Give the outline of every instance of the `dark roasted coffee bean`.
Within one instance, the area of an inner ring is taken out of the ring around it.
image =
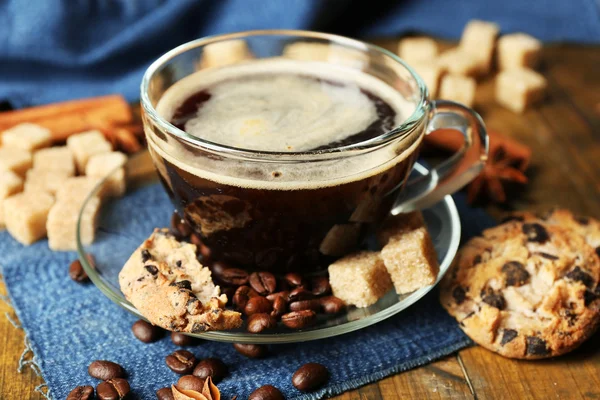
[[[203,243],[201,243],[197,246],[199,247],[199,251],[203,258],[203,260],[210,260],[212,253],[211,249]]]
[[[252,392],[248,398],[248,400],[285,400],[285,398],[279,389],[271,385],[264,385]]]
[[[246,285],[248,282],[248,273],[242,269],[234,268],[225,268],[221,273],[217,275],[217,278],[226,284],[231,285],[237,286]]]
[[[277,297],[283,297],[286,302],[287,302],[289,296],[289,292],[287,291],[281,291],[279,292],[273,293],[266,296],[266,297],[269,301],[274,302]]]
[[[266,356],[268,352],[267,346],[258,344],[246,344],[236,343],[232,346],[241,354],[249,358],[262,358]]]
[[[259,314],[254,314],[249,317],[247,323],[247,331],[251,333],[258,333],[262,332],[266,330],[273,329],[277,326],[277,322],[274,317],[268,314],[264,313],[257,313]]]
[[[287,303],[285,299],[281,296],[276,296],[272,304],[273,309],[270,315],[274,317],[274,318],[278,318],[282,316],[287,310]]]
[[[227,374],[228,367],[219,359],[215,358],[208,358],[199,362],[193,371],[193,375],[200,378],[205,379],[210,376],[215,384],[223,379]]]
[[[320,299],[320,304],[322,309],[324,313],[329,314],[336,314],[342,311],[345,307],[345,303],[340,299],[334,296],[328,296]]]
[[[193,370],[196,364],[196,359],[194,355],[190,352],[185,350],[177,350],[166,357],[165,361],[169,369],[176,373],[181,375],[185,375],[190,374]]]
[[[263,296],[270,294],[275,292],[277,283],[275,277],[272,273],[268,272],[261,271],[250,274],[249,279],[249,283],[252,288],[259,294]]]
[[[122,366],[116,363],[110,361],[104,360],[96,360],[91,363],[88,367],[88,371],[89,375],[95,378],[102,380],[106,380],[114,378],[125,378],[125,371]]]
[[[185,238],[191,235],[192,231],[191,227],[189,225],[185,219],[181,218],[177,212],[174,212],[171,219],[171,226],[173,231],[177,236]]]
[[[504,329],[500,344],[503,346],[515,339],[518,335],[518,331],[511,329]]]
[[[289,293],[288,299],[290,303],[296,301],[307,300],[315,298],[315,295],[303,288],[296,288]]]
[[[161,328],[151,324],[143,320],[138,320],[133,324],[131,329],[135,337],[141,341],[145,343],[151,343],[156,341],[162,337],[164,332]]]
[[[244,313],[249,316],[254,314],[261,313],[269,313],[272,309],[272,305],[270,301],[265,298],[260,296],[256,296],[249,299],[244,309]]]
[[[192,233],[190,236],[190,243],[191,243],[197,246],[197,251],[200,252],[200,247],[203,243],[199,235],[195,233]]]
[[[174,398],[171,387],[165,387],[156,391],[156,394],[157,400],[174,400]]]
[[[192,375],[185,375],[180,377],[176,385],[178,389],[185,390],[191,390],[201,392],[205,382],[205,379]]]
[[[194,344],[195,342],[195,338],[191,336],[178,332],[172,332],[171,335],[171,340],[175,345],[180,346],[189,346]]]
[[[89,400],[93,399],[94,395],[94,388],[91,386],[79,386],[75,388],[68,394],[66,400]]]
[[[284,281],[292,288],[303,287],[305,287],[305,282],[302,276],[298,273],[294,272],[289,272],[291,273],[287,273],[284,277]]]
[[[568,272],[565,276],[568,280],[578,281],[584,284],[586,287],[591,288],[594,283],[594,278],[590,274],[583,270],[577,265],[575,268]]]
[[[486,288],[481,291],[480,296],[481,296],[481,300],[491,306],[501,310],[505,308],[506,304],[505,300],[501,293],[494,292],[492,288]]]
[[[307,363],[300,367],[294,374],[292,378],[292,383],[298,390],[306,392],[315,390],[326,383],[329,377],[329,370],[324,366],[317,363]]]
[[[290,303],[289,306],[290,311],[294,311],[311,310],[318,312],[321,308],[321,304],[319,300],[320,299],[313,299],[309,300],[302,300]]]
[[[305,310],[301,311],[295,311],[282,315],[281,318],[282,323],[289,328],[294,329],[302,329],[313,325],[316,321],[316,312],[309,310]]]
[[[324,276],[319,276],[311,279],[311,291],[314,295],[318,296],[322,296],[327,295],[331,293],[331,288],[328,277]]]
[[[211,263],[209,267],[213,274],[214,274],[218,277],[222,275],[223,271],[226,269],[231,268],[231,266],[221,261],[215,261]]]
[[[461,304],[465,301],[466,297],[466,292],[464,288],[459,286],[458,286],[453,289],[452,294],[453,297],[456,302],[457,306]]]
[[[547,342],[542,339],[538,337],[532,336],[526,336],[526,352],[528,355],[543,356],[550,354],[550,350],[547,347]]]
[[[69,271],[69,275],[72,280],[76,282],[81,283],[89,281],[89,278],[82,265],[80,261],[79,260],[75,260],[70,264]]]
[[[244,285],[237,288],[236,292],[234,293],[233,300],[234,305],[238,310],[243,311],[245,308],[250,298],[259,296],[254,289]]]
[[[114,378],[105,381],[99,384],[96,389],[96,395],[99,400],[120,400],[124,399],[129,395],[130,391],[130,386],[127,380],[120,378]]]
[[[540,224],[536,223],[526,223],[522,225],[522,232],[527,236],[527,240],[531,242],[544,243],[549,240],[549,235],[545,227]]]
[[[521,286],[525,284],[529,281],[530,277],[529,272],[525,269],[525,265],[517,261],[509,261],[503,265],[501,270],[505,277],[505,281],[507,286]]]

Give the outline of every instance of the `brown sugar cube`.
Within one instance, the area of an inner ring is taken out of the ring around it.
[[[11,171],[0,171],[0,229],[3,229],[5,226],[3,208],[2,204],[5,199],[23,190],[23,180],[18,175]]]
[[[68,172],[64,171],[57,171],[33,168],[26,172],[25,190],[30,191],[45,191],[54,195],[60,187],[70,176]]]
[[[411,65],[416,71],[423,80],[429,91],[430,98],[434,98],[437,96],[439,87],[440,80],[442,76],[442,69],[436,62],[426,63],[413,64]]]
[[[433,39],[425,37],[417,37],[415,38],[408,38],[401,40],[398,46],[398,55],[410,65],[421,63],[433,60],[438,54],[438,48],[437,44]]]
[[[442,78],[439,94],[439,98],[458,102],[470,107],[473,105],[475,97],[476,83],[474,79],[472,78],[456,75],[447,75]]]
[[[524,69],[513,69],[503,71],[496,76],[495,97],[498,103],[515,112],[521,113],[529,106],[543,99],[547,85],[546,79],[541,75],[532,70]]]
[[[61,146],[59,147],[53,147],[39,150],[33,153],[33,168],[39,170],[64,171],[70,176],[75,175],[75,166],[73,156],[70,150],[65,146]]]
[[[76,239],[77,231],[77,223],[79,219],[81,204],[78,199],[73,198],[68,200],[57,201],[50,210],[46,225],[49,248],[55,251],[70,251],[77,250],[77,243]],[[94,242],[97,223],[97,217],[100,209],[101,201],[99,197],[95,196],[85,203],[85,207],[81,215],[80,232],[81,244],[88,245]]]
[[[238,63],[238,62],[254,58],[245,40],[228,40],[226,41],[213,43],[205,46],[203,51],[202,58],[200,62],[200,68],[218,67]]]
[[[57,191],[56,194],[56,198],[57,202],[76,201],[81,206],[85,200],[93,191],[99,183],[98,178],[82,176],[72,177],[65,180]]]
[[[21,149],[8,147],[0,147],[0,171],[12,171],[20,176],[24,176],[27,170],[31,168],[32,164],[32,158],[31,154],[27,151]]]
[[[11,236],[22,244],[29,245],[46,236],[46,222],[50,209],[54,202],[54,197],[46,192],[30,191],[16,194],[4,200],[2,204],[6,227]]]
[[[460,48],[453,48],[441,54],[437,61],[437,63],[443,71],[456,75],[469,76],[476,76],[480,68],[480,64],[476,57],[471,54],[464,51]]]
[[[1,134],[3,146],[17,148],[30,152],[41,148],[50,146],[52,142],[51,132],[47,129],[38,125],[30,123],[21,123],[5,131]]]
[[[101,132],[96,130],[93,130],[70,136],[67,140],[67,146],[72,153],[78,171],[81,173],[85,172],[85,168],[88,161],[91,156],[112,151],[112,146],[105,138]]]
[[[402,213],[395,216],[391,216],[387,217],[377,231],[376,235],[378,243],[382,246],[384,246],[394,237],[400,233],[416,229],[425,226],[425,222],[422,213],[418,211],[407,213]]]
[[[486,74],[490,72],[496,39],[499,32],[499,26],[494,23],[477,20],[472,20],[464,28],[459,47],[463,51],[473,56],[476,61],[478,74]]]
[[[498,63],[499,69],[528,68],[536,68],[539,62],[542,45],[540,41],[529,35],[522,33],[516,33],[502,36],[498,41]]]
[[[349,255],[341,259],[330,265],[328,269],[331,288],[334,295],[342,300],[347,304],[359,307],[367,307],[375,303],[389,291],[392,287],[392,282],[382,260],[377,252],[364,251]]]
[[[103,179],[110,175],[110,177],[104,182],[103,195],[116,197],[121,196],[125,193],[126,187],[126,182],[124,165],[127,163],[127,157],[124,153],[118,152],[112,152],[94,155],[90,158],[86,167],[86,175],[99,180]]]

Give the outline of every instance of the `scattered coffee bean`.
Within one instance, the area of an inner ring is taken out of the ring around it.
[[[96,389],[97,398],[100,400],[120,400],[125,399],[129,395],[130,391],[130,386],[126,379],[118,378],[113,378],[100,383]]]
[[[202,242],[197,246],[199,247],[199,251],[203,258],[203,260],[210,260],[212,253],[211,249],[203,243]]]
[[[244,313],[249,316],[253,314],[262,313],[268,313],[272,310],[272,306],[271,302],[264,297],[257,296],[249,299],[244,309]]]
[[[247,325],[247,331],[251,333],[258,333],[262,332],[266,330],[273,329],[277,326],[277,322],[274,317],[268,314],[264,313],[259,313],[257,314],[253,314],[248,318]]]
[[[237,268],[225,268],[221,273],[217,275],[217,278],[226,284],[231,285],[237,286],[246,285],[248,282],[248,273],[244,270]]]
[[[273,293],[266,296],[266,297],[269,301],[274,302],[277,297],[282,297],[286,302],[289,296],[289,291],[281,291],[279,292]]]
[[[269,272],[253,272],[249,277],[249,283],[252,288],[259,294],[263,296],[270,294],[275,292],[277,284],[275,276]]]
[[[271,385],[264,385],[252,392],[248,398],[248,400],[284,400],[285,398],[279,389]]]
[[[315,295],[303,288],[296,288],[289,293],[288,300],[291,302],[299,301],[303,300],[307,300],[315,298]]]
[[[268,349],[266,345],[252,344],[248,344],[236,343],[232,345],[239,353],[249,358],[262,358],[266,356],[268,352]]]
[[[287,273],[284,277],[284,281],[292,288],[302,287],[306,286],[303,278],[299,273],[291,272]]]
[[[199,235],[195,233],[192,233],[190,236],[190,243],[191,243],[197,246],[197,251],[200,251],[200,247],[203,243]]]
[[[95,378],[102,380],[107,380],[115,378],[125,378],[125,371],[122,366],[116,363],[110,361],[104,360],[96,360],[91,363],[88,367],[88,371],[89,375]]]
[[[321,308],[321,304],[319,300],[317,299],[312,299],[310,300],[306,300],[296,301],[289,304],[289,307],[290,311],[294,311],[311,310],[318,312]]]
[[[270,315],[274,317],[274,318],[278,318],[282,316],[286,312],[287,308],[287,303],[285,299],[281,296],[277,296],[274,300],[272,305],[273,309],[273,310]]]
[[[79,283],[83,283],[89,281],[89,278],[82,265],[80,261],[79,260],[75,260],[70,264],[69,271],[69,275],[72,280]]]
[[[178,332],[172,332],[171,335],[171,340],[175,345],[180,346],[189,346],[195,343],[195,338],[191,336]]]
[[[171,224],[173,232],[177,235],[181,237],[185,238],[191,235],[192,231],[191,227],[189,225],[185,219],[181,218],[177,212],[174,212],[171,219]]]
[[[228,367],[219,359],[215,358],[208,358],[199,362],[193,371],[193,375],[200,378],[205,379],[210,376],[215,384],[223,379],[227,374]]]
[[[193,370],[196,364],[196,359],[194,355],[190,352],[185,350],[177,350],[166,357],[165,361],[169,369],[176,373],[181,375],[185,375],[190,374]]]
[[[319,276],[312,279],[311,284],[311,292],[316,296],[323,296],[331,293],[331,288],[328,277],[324,276]]]
[[[334,296],[328,296],[320,299],[320,302],[323,312],[327,314],[335,314],[341,312],[345,307],[344,302],[340,299]]]
[[[133,324],[131,329],[135,337],[141,341],[145,343],[151,343],[156,341],[162,337],[164,332],[161,328],[151,324],[143,320],[138,320]]]
[[[292,383],[298,390],[306,392],[315,390],[327,382],[329,376],[329,372],[325,366],[317,363],[307,363],[300,367],[294,374],[292,378]]]
[[[68,394],[66,400],[90,400],[94,398],[94,388],[91,386],[79,386],[75,388]]]
[[[313,325],[316,321],[316,312],[309,310],[304,310],[302,311],[293,311],[289,313],[282,315],[281,318],[282,323],[287,327],[293,329],[302,329]]]
[[[193,390],[201,393],[205,382],[205,379],[192,375],[185,375],[180,377],[176,385],[178,389],[185,390]]]
[[[253,289],[248,286],[243,285],[243,286],[238,287],[233,297],[233,303],[236,308],[240,311],[244,310],[250,298],[259,296],[257,292]]]
[[[171,387],[165,387],[156,391],[156,394],[157,400],[174,400],[174,398]]]

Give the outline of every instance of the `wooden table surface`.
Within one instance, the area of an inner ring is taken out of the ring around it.
[[[581,214],[600,218],[600,47],[560,46],[548,46],[544,51],[542,73],[548,78],[549,96],[543,104],[521,115],[515,114],[494,104],[492,81],[479,84],[475,108],[480,112],[489,128],[517,138],[532,148],[533,156],[528,175],[531,181],[523,190],[511,193],[509,203],[503,207],[491,206],[486,207],[491,214],[497,216],[508,210],[515,209],[544,210],[554,205],[569,208]],[[337,399],[433,399],[437,398],[522,399],[539,399],[562,398],[567,399],[600,398],[600,334],[597,334],[579,349],[568,355],[554,359],[538,361],[520,361],[503,358],[480,347],[468,348],[431,364],[387,378],[381,381],[341,395]],[[43,381],[29,368],[17,374],[17,364],[22,352],[24,339],[22,331],[15,329],[3,314],[15,315],[8,306],[0,301],[0,399],[42,399],[33,389]],[[5,288],[0,281],[0,293],[5,294]],[[393,46],[393,42],[384,42],[383,46]]]

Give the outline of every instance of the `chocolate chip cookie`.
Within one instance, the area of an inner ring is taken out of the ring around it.
[[[532,217],[525,216],[487,230],[479,237],[472,238],[461,250],[453,267],[443,280],[441,287],[441,301],[446,310],[459,321],[461,328],[478,344],[507,357],[528,359],[545,358],[563,354],[575,348],[593,334],[600,322],[600,257],[584,237],[569,228]]]
[[[120,287],[125,296],[137,309],[145,317],[153,324],[172,331],[198,333],[210,330],[225,330],[240,327],[242,322],[240,313],[223,309],[228,297],[220,293],[220,288],[213,283],[210,270],[199,263],[196,257],[196,246],[190,243],[180,242],[167,229],[157,230],[134,252],[119,274]]]

